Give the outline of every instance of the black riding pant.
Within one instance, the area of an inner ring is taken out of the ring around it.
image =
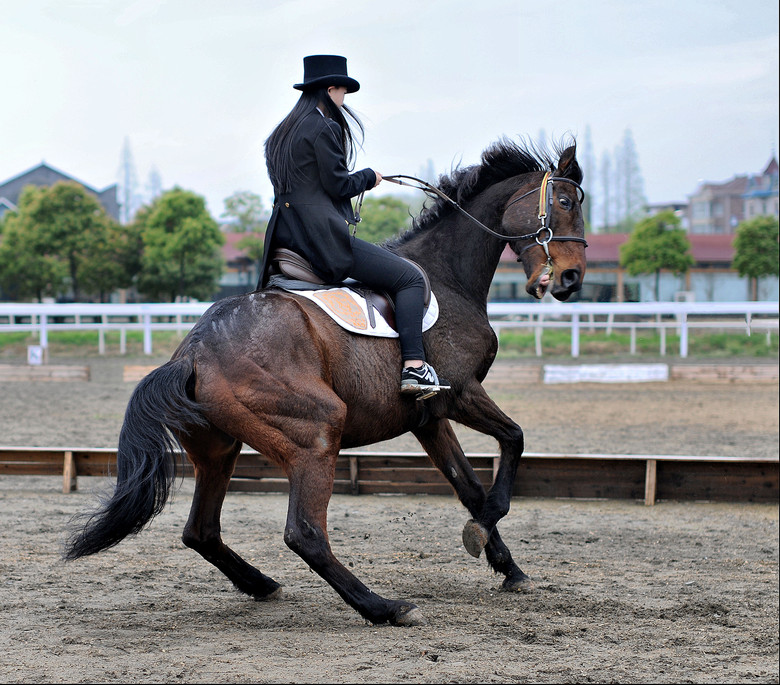
[[[423,276],[415,268],[402,258],[380,246],[352,237],[353,267],[349,276],[361,282],[370,288],[387,292],[395,303],[395,316],[403,360],[425,359],[422,337],[422,323],[424,311],[424,298],[425,288]]]

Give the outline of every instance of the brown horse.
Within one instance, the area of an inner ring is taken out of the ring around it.
[[[339,450],[379,442],[411,431],[450,483],[471,516],[462,535],[467,551],[477,557],[484,548],[490,568],[504,576],[503,589],[523,590],[532,582],[515,564],[495,525],[509,511],[511,494],[524,443],[522,429],[498,408],[481,385],[494,359],[498,344],[486,312],[489,286],[507,242],[522,261],[528,280],[527,291],[539,299],[548,290],[561,301],[580,289],[586,266],[580,171],[573,146],[551,155],[503,139],[483,152],[481,164],[457,170],[438,184],[443,196],[423,211],[410,230],[387,247],[419,264],[427,271],[440,308],[439,320],[424,336],[427,357],[453,388],[421,402],[399,393],[401,358],[397,339],[359,336],[344,331],[312,302],[273,287],[215,302],[185,338],[170,361],[143,378],[131,397],[119,438],[117,482],[110,497],[73,533],[64,553],[69,560],[100,551],[139,531],[163,509],[176,475],[176,455],[181,444],[195,468],[195,493],[182,540],[224,573],[238,589],[260,600],[280,595],[280,585],[241,558],[223,542],[220,532],[221,508],[243,443],[281,464],[291,485],[284,541],[352,607],[373,624],[415,625],[424,621],[418,608],[409,602],[383,598],[366,587],[334,557],[329,544],[326,517]],[[486,494],[458,443],[450,419],[497,439],[501,459],[494,483]]]

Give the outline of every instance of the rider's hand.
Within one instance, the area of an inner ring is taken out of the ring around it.
[[[376,179],[375,185],[373,186],[374,188],[378,186],[382,180],[383,179],[382,175],[378,172],[375,171]]]

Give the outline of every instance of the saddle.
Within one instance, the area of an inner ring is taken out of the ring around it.
[[[269,271],[270,276],[282,276],[295,281],[305,283],[317,287],[346,287],[353,291],[366,300],[371,327],[375,327],[374,310],[376,310],[393,329],[397,331],[394,313],[394,303],[388,294],[382,291],[375,291],[363,286],[357,281],[350,279],[341,284],[328,284],[319,277],[313,270],[310,263],[303,257],[297,253],[286,248],[277,248],[272,254]],[[429,279],[425,271],[412,260],[402,257],[407,262],[413,266],[422,275],[424,283],[424,309],[428,310],[431,300],[431,288]]]

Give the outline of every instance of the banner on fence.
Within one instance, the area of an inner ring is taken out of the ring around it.
[[[544,383],[548,384],[563,383],[577,383],[581,382],[598,383],[656,382],[669,380],[669,366],[665,364],[588,364],[584,365],[544,365]]]

